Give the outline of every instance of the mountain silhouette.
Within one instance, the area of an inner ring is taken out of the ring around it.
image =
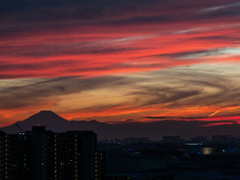
[[[69,130],[91,130],[98,134],[98,139],[104,139],[132,137],[148,137],[152,140],[158,140],[162,139],[162,136],[179,136],[184,139],[189,139],[196,136],[207,136],[210,141],[212,135],[224,135],[228,134],[232,136],[239,137],[240,135],[240,124],[229,124],[214,126],[205,126],[210,122],[202,121],[181,121],[167,120],[142,123],[132,121],[123,123],[108,124],[103,122],[99,122],[95,120],[87,121],[69,121],[59,116],[51,111],[41,111],[36,114],[22,121],[18,121],[17,123],[23,131],[28,131],[32,129],[32,127],[37,125],[46,126],[46,130],[51,130],[55,132],[65,132]],[[14,124],[4,127],[0,128],[3,131],[12,134],[18,133],[22,131],[17,126],[15,122]]]
[[[103,123],[101,123],[95,120],[87,121],[69,121],[61,117],[55,113],[51,111],[47,111],[45,110],[37,113],[22,121],[19,121],[11,125],[4,127],[0,128],[0,130],[12,134],[14,134],[22,131],[17,127],[16,123],[20,126],[23,131],[28,131],[32,130],[32,126],[38,126],[36,125],[46,126],[46,130],[51,130],[55,132],[65,132],[69,130],[94,130],[97,134],[97,132],[101,132],[104,125],[104,127],[108,127],[110,125]]]
[[[62,123],[67,121],[67,120],[61,117],[55,113],[49,110],[49,111],[44,110],[42,111],[41,111],[37,113],[32,116],[31,116],[25,120],[24,121],[24,122],[29,123],[33,123],[33,122],[38,124],[42,124],[43,122],[43,124],[51,122],[54,123]]]

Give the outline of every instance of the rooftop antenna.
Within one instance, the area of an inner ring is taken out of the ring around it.
[[[20,126],[16,123],[15,123],[17,127],[21,130],[22,134],[24,132]]]

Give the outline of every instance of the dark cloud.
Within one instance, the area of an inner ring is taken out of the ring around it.
[[[202,40],[207,41],[211,40],[212,41],[231,41],[231,42],[233,41],[240,40],[240,38],[238,37],[234,37],[230,35],[214,35],[208,36],[204,35],[206,36],[200,36],[192,38],[190,39],[197,40]]]
[[[13,71],[36,70],[42,70],[46,69],[50,67],[54,67],[55,68],[64,66],[65,67],[72,66],[77,63],[75,62],[70,60],[66,60],[64,61],[54,61],[40,62],[28,63],[14,64],[10,64],[0,65],[0,71],[2,72],[11,70]],[[79,64],[82,61],[78,61]]]
[[[62,39],[66,42],[60,42],[59,44],[58,39],[54,39],[52,44],[48,44],[44,41],[42,45],[41,42],[35,42],[35,44],[31,43],[27,45],[13,45],[15,44],[7,45],[6,44],[0,45],[1,50],[0,53],[1,56],[8,56],[10,53],[12,57],[13,56],[38,57],[49,57],[53,56],[72,55],[79,55],[90,54],[92,55],[97,54],[95,55],[101,54],[105,55],[106,54],[110,54],[125,53],[138,50],[143,50],[146,48],[142,47],[125,47],[113,46],[112,43],[104,40],[100,41],[95,41],[93,40],[92,42],[79,40],[80,41],[74,42],[70,42],[72,41],[67,38]]]
[[[239,10],[233,13],[232,10],[228,10],[219,12],[203,13],[203,14],[196,13],[193,11],[188,11],[182,12],[182,13],[178,11],[176,12],[172,11],[175,9],[171,9],[171,14],[165,13],[167,14],[158,15],[150,16],[152,15],[146,16],[148,17],[139,15],[138,17],[128,18],[117,19],[104,22],[99,22],[102,24],[115,25],[122,25],[120,26],[127,25],[137,25],[142,24],[140,25],[149,24],[167,24],[181,22],[188,22],[205,20],[206,22],[210,21],[214,19],[222,19],[222,21],[225,21],[225,18],[234,17],[240,15],[240,14]]]
[[[112,1],[106,0],[90,0],[86,1],[66,0],[62,0],[40,1],[36,0],[32,1],[28,0],[0,0],[0,13],[1,29],[6,29],[11,25],[18,26],[22,24],[37,25],[39,24],[51,27],[55,26],[61,22],[64,22],[68,24],[72,22],[83,25],[92,24],[104,24],[121,25],[126,24],[134,25],[132,24],[166,23],[197,20],[221,18],[235,16],[239,15],[239,10],[237,6],[235,7],[225,6],[227,7],[216,11],[209,11],[198,13],[197,12],[202,9],[217,6],[222,6],[237,2],[236,0],[230,0],[212,1],[210,2],[206,0],[202,1],[194,1],[194,3],[190,0],[185,0],[180,2],[177,0],[171,0],[167,1],[163,0],[159,1],[151,0],[146,1],[126,0],[116,0]]]
[[[199,70],[193,71],[190,69],[184,68],[186,69],[178,72],[165,71],[159,71],[151,74],[155,74],[155,78],[159,79],[161,83],[157,83],[156,81],[152,81],[152,85],[146,86],[139,86],[137,90],[132,90],[128,95],[133,95],[139,97],[137,103],[142,103],[134,108],[139,108],[147,106],[156,105],[160,105],[161,108],[171,109],[174,108],[185,107],[218,106],[219,108],[236,107],[240,106],[240,90],[237,85],[234,77],[223,76],[220,74],[209,72],[206,70]],[[147,82],[149,80],[145,79],[143,81]]]
[[[143,96],[153,97],[148,99],[151,99],[149,100],[143,104],[143,106],[159,104],[163,104],[170,103],[174,104],[178,101],[187,98],[192,97],[198,95],[202,93],[201,90],[191,90],[185,89],[187,90],[181,90],[174,88],[169,88],[171,87],[165,88],[147,87],[142,87],[141,90],[132,92],[131,94],[134,95],[141,96],[145,97]]]
[[[30,78],[34,76],[34,74],[26,73],[23,72],[23,73],[17,75],[15,74],[0,74],[0,79],[11,79],[26,78]]]
[[[239,124],[233,120],[231,120],[232,116],[225,116],[225,118],[229,118],[229,120],[216,120],[214,121],[210,119],[212,118],[204,117],[184,117],[176,118],[165,116],[167,117],[161,116],[145,116],[147,117],[143,117],[143,118],[155,120],[160,120],[161,122],[164,118],[165,121],[166,119],[170,120],[187,121],[192,121],[204,123],[201,125],[206,125],[214,123],[224,123],[222,124],[226,123]],[[223,116],[219,117],[219,118],[223,118],[221,117]]]
[[[167,57],[172,59],[173,57],[175,61],[176,60],[182,60],[182,61],[186,59],[193,59],[193,60],[197,57],[212,56],[217,55],[221,55],[223,54],[222,50],[226,49],[224,48],[219,48],[215,49],[210,49],[212,50],[207,49],[197,50],[189,51],[185,51],[173,53],[165,54],[167,53],[158,54],[147,56],[144,57]]]
[[[102,72],[107,71],[112,71],[116,70],[117,71],[123,69],[134,69],[136,70],[144,68],[153,68],[157,66],[159,64],[152,64],[138,65],[122,63],[118,64],[117,61],[115,64],[111,65],[107,65],[99,67],[85,68],[80,68],[82,69],[71,67],[73,68],[67,68],[64,70],[61,71],[65,73],[72,72],[99,72],[104,71]]]
[[[57,97],[61,95],[65,95],[78,92],[79,93],[89,90],[99,89],[107,87],[111,87],[125,85],[132,83],[130,79],[126,79],[123,77],[106,77],[87,79],[81,79],[70,77],[61,77],[63,78],[49,79],[43,80],[36,82],[30,83],[26,85],[17,86],[13,86],[6,88],[0,88],[0,109],[10,109],[21,108],[31,106],[35,106],[54,103],[59,102]]]
[[[172,117],[170,116],[147,116],[142,118],[152,119],[156,120],[154,119],[161,119],[159,120],[164,119],[172,119]]]

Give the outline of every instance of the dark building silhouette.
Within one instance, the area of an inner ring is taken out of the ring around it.
[[[191,138],[192,143],[193,142],[198,143],[206,142],[207,140],[207,136],[197,136],[193,138]]]
[[[223,143],[227,143],[231,141],[232,139],[230,135],[213,135],[212,138],[213,143],[214,142]]]
[[[98,180],[105,179],[104,165],[105,159],[105,154],[97,151],[97,135],[91,131],[68,131],[64,133],[55,133],[51,131],[46,131],[44,126],[33,126],[32,131],[28,131],[16,134],[7,134],[3,132],[0,132],[0,180],[10,179],[11,180],[81,180]]]
[[[169,142],[167,143],[172,142],[179,142],[180,140],[180,136],[163,136],[163,142]]]

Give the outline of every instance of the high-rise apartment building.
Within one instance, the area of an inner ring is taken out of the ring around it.
[[[97,152],[97,135],[91,131],[68,131],[64,133],[55,133],[51,131],[46,131],[44,126],[33,126],[32,131],[28,131],[16,134],[7,134],[3,132],[0,132],[0,180],[8,180],[6,179],[15,180],[99,180],[104,179],[104,174],[101,170],[102,163],[99,161],[105,158],[101,152]]]

